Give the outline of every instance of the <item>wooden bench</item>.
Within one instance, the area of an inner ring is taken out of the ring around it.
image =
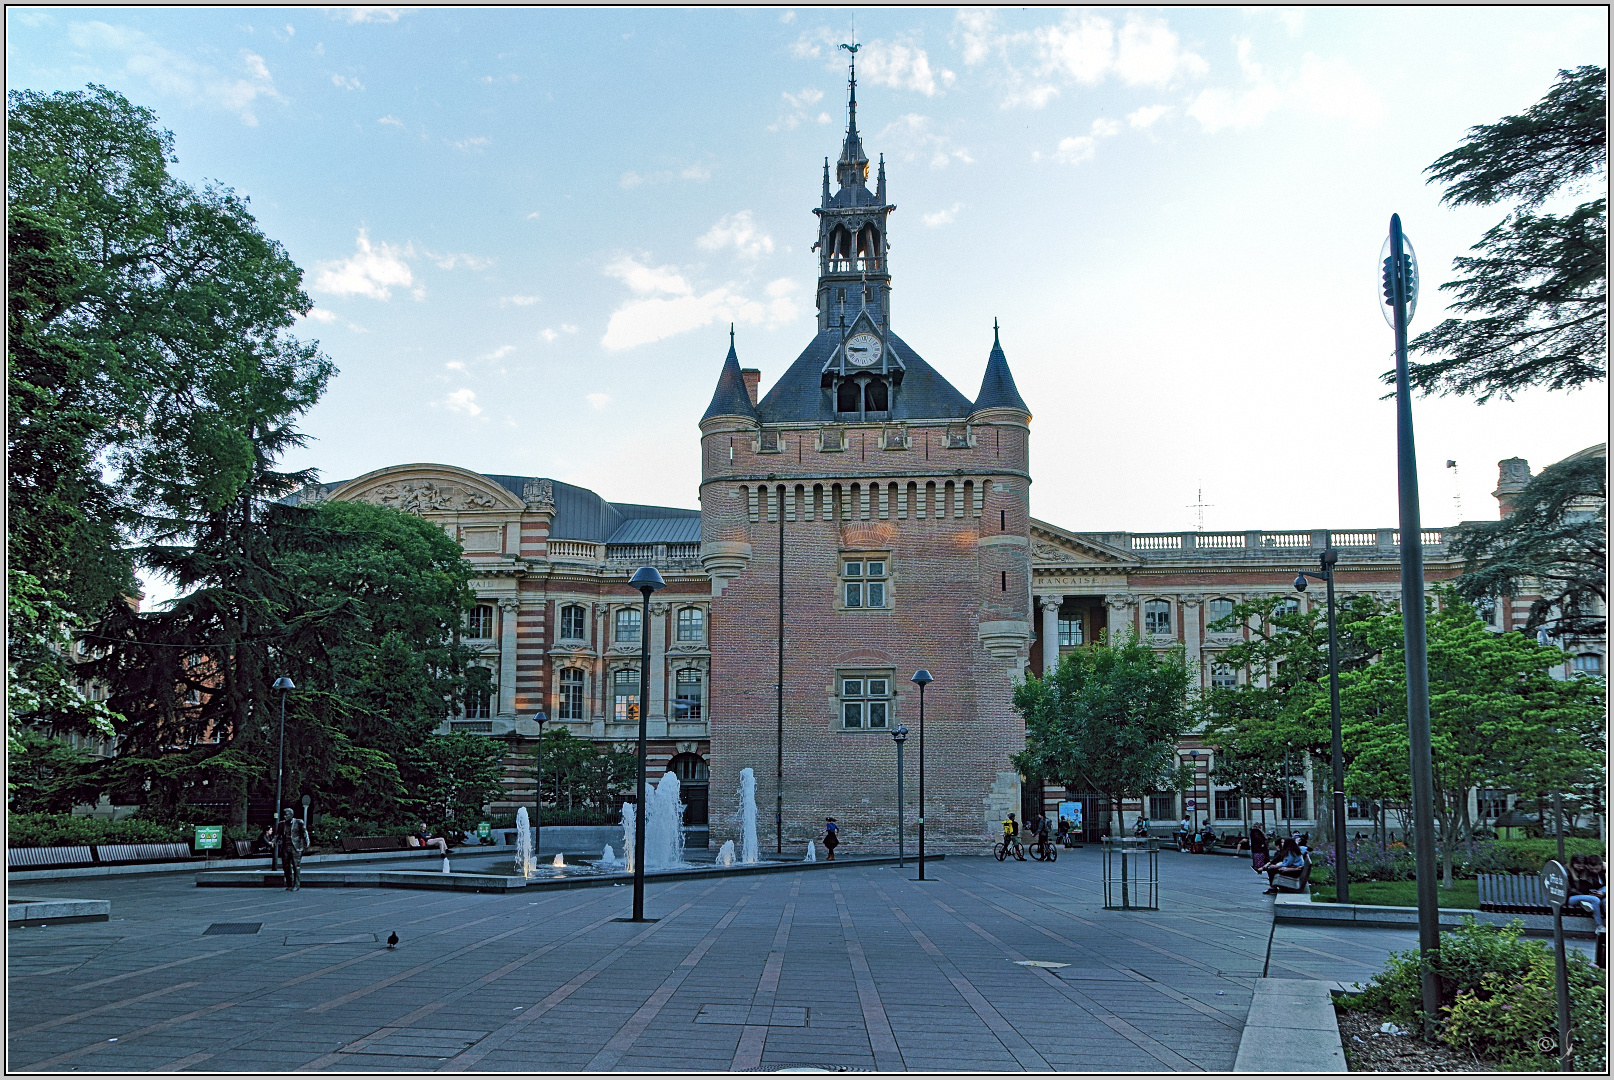
[[[112,844],[95,844],[96,859],[100,863],[119,863],[178,860],[192,858],[190,845],[181,843]]]
[[[1303,864],[1297,875],[1294,871],[1279,872],[1272,879],[1273,887],[1281,891],[1305,893],[1308,888],[1312,865],[1309,854],[1302,854]]]
[[[343,837],[340,841],[344,852],[375,852],[409,850],[408,838],[404,836],[370,836],[366,837]]]
[[[47,868],[94,864],[94,857],[91,847],[87,845],[67,846],[8,848],[8,869]]]

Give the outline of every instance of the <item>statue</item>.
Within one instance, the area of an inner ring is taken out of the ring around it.
[[[309,845],[309,836],[304,822],[295,816],[292,809],[288,807],[282,810],[282,815],[275,828],[274,835],[274,845],[282,863],[286,891],[300,891],[300,863],[304,851]]]

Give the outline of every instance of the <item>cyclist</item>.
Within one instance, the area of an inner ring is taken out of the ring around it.
[[[1010,812],[1002,824],[1004,834],[1003,843],[1005,850],[1013,853],[1016,858],[1022,858],[1019,838],[1020,827],[1014,813]]]
[[[1036,842],[1044,857],[1049,849],[1051,825],[1045,813],[1039,817],[1035,828]]]

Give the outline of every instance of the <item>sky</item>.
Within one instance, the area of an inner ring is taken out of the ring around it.
[[[1400,213],[1425,280],[1414,332],[1440,320],[1451,263],[1504,215],[1505,207],[1444,208],[1422,171],[1477,125],[1529,108],[1563,68],[1608,61],[1604,8],[1452,7],[1329,9],[611,9],[7,8],[7,87],[54,92],[101,83],[154,110],[175,136],[178,177],[234,187],[302,269],[314,307],[295,332],[318,341],[341,372],[301,425],[312,440],[286,462],[338,481],[389,465],[427,461],[583,484],[611,500],[696,507],[699,428],[735,323],[741,363],[761,369],[764,393],[812,337],[821,161],[837,156],[845,128],[845,41],[859,40],[859,125],[868,153],[885,156],[891,192],[892,328],[970,398],[978,389],[997,320],[1019,390],[1032,409],[1033,515],[1073,530],[1353,529],[1394,526],[1397,512],[1394,413],[1377,376],[1392,365],[1392,334],[1377,311],[1378,257],[1392,211]],[[1415,404],[1423,520],[1427,527],[1493,517],[1498,460],[1524,456],[1536,469],[1607,438],[1606,385],[1569,393],[1523,392],[1513,402],[1421,397]]]

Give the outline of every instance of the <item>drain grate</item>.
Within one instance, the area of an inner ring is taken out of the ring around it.
[[[262,923],[213,923],[203,932],[203,936],[216,935],[256,935],[261,928]]]

